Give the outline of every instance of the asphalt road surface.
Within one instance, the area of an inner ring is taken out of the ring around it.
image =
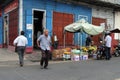
[[[85,61],[73,62],[70,61],[66,62],[50,63],[47,70],[45,69],[40,69],[39,62],[29,62],[25,61],[25,63],[24,67],[19,67],[18,62],[16,61],[0,61],[0,80],[120,80],[120,57],[115,57],[117,58],[112,58],[112,59],[108,61],[104,60],[89,60]]]

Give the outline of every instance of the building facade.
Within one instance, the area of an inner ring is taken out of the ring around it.
[[[103,7],[93,6],[92,9],[92,24],[97,25],[99,26],[103,24],[105,28],[105,30],[110,30],[114,28],[114,21],[115,17],[114,16],[113,9],[112,8],[108,8],[104,7],[103,9]],[[102,38],[102,34],[98,34],[100,35],[97,35],[93,37],[93,41],[95,42],[95,45],[99,45],[100,43],[100,38]]]
[[[106,30],[110,30],[116,28],[116,27],[119,28],[119,23],[120,11],[119,7],[120,3],[116,0],[97,0],[93,0],[93,2],[86,0],[76,1],[78,0],[64,0],[66,1],[58,0],[8,0],[10,1],[2,6],[2,10],[0,10],[0,47],[8,47],[8,48],[13,50],[14,48],[13,44],[13,40],[19,35],[21,30],[25,31],[25,35],[28,39],[27,52],[31,52],[35,49],[37,48],[36,42],[37,38],[37,34],[39,31],[42,35],[43,31],[43,29],[48,29],[51,37],[53,34],[54,33],[58,36],[59,42],[59,46],[64,46],[64,28],[65,26],[83,18],[88,22],[98,26],[103,25],[105,25],[104,26]],[[66,33],[66,37],[65,44],[67,46],[76,45],[80,45],[84,46],[87,34],[83,33],[74,33],[76,34],[70,33]],[[95,36],[93,38],[95,45],[99,45],[99,38],[101,38],[102,34]]]
[[[120,19],[120,11],[116,11],[115,14],[115,28],[116,28],[120,29],[120,21],[119,23]],[[119,33],[115,33],[115,37],[113,38],[120,40],[120,34]]]
[[[85,6],[66,3],[63,3],[57,2],[53,0],[14,0],[7,4],[2,11],[3,12],[2,17],[4,21],[3,22],[2,20],[3,24],[1,27],[3,32],[2,33],[1,41],[0,45],[4,47],[6,44],[10,50],[13,46],[13,40],[18,36],[20,31],[25,31],[25,35],[28,39],[27,51],[30,52],[32,52],[35,47],[36,49],[36,45],[37,33],[39,30],[42,34],[43,33],[43,29],[47,29],[49,30],[49,34],[52,36],[53,33],[56,33],[58,37],[60,46],[63,46],[64,42],[63,35],[64,37],[63,31],[64,33],[64,27],[69,24],[73,22],[81,19],[84,18],[90,23],[91,23],[92,13],[92,9],[89,7]],[[66,34],[66,45],[69,45],[80,44],[80,39],[77,38],[80,36],[79,34],[67,33]],[[86,34],[81,34],[83,35],[81,43],[85,43],[85,38]]]
[[[18,36],[19,24],[19,7],[18,9],[19,5],[18,0],[15,0],[11,2],[5,6],[4,5],[4,9],[3,7],[1,13],[2,13],[1,18],[1,22],[0,31],[1,29],[0,40],[1,38],[0,45],[2,47],[6,47],[13,46],[13,40]]]

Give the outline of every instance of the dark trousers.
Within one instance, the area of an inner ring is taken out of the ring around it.
[[[58,45],[58,41],[54,41],[54,49],[57,49]]]
[[[111,57],[110,50],[112,49],[109,47],[105,47],[105,52],[106,58],[108,61]]]
[[[49,52],[51,51],[47,50],[41,50],[42,52],[42,57],[40,63],[41,66],[45,66],[44,67],[45,69],[48,65],[49,57]],[[45,65],[43,65],[43,64],[44,64]]]
[[[21,64],[25,63],[24,62],[24,56],[25,46],[18,46],[17,49],[18,54],[19,58],[20,65]]]

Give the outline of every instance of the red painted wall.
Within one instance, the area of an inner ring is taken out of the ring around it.
[[[59,41],[59,45],[62,46],[63,46],[64,39],[62,38],[64,37],[63,30],[64,32],[64,27],[69,24],[73,23],[73,14],[63,13],[57,12],[53,12],[53,33],[56,33],[57,36]],[[66,45],[72,45],[73,41],[73,33],[66,33]]]
[[[118,46],[118,40],[115,40],[114,38],[115,34],[113,33],[111,34],[112,38],[112,49],[111,50],[113,54],[114,49],[116,46],[117,44]]]

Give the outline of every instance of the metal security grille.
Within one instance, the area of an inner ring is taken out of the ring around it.
[[[106,25],[106,19],[104,19],[100,18],[92,17],[92,24],[99,26],[100,26],[101,23],[105,23],[105,27]],[[100,45],[100,38],[103,38],[102,32],[101,34],[93,36],[92,40],[93,40],[95,45]]]
[[[18,13],[18,8],[10,12],[9,13],[9,23],[8,34],[9,42],[8,40],[9,44],[10,45],[11,45],[12,47],[14,39],[18,36],[18,16],[19,18]]]
[[[62,46],[63,46],[64,42],[64,33],[63,35],[64,28],[65,26],[72,23],[73,21],[73,14],[63,13],[57,12],[53,12],[53,34],[54,32],[57,36],[59,40],[59,45]],[[66,42],[65,40],[66,44],[67,45],[72,45],[73,43],[73,33],[66,33]]]

